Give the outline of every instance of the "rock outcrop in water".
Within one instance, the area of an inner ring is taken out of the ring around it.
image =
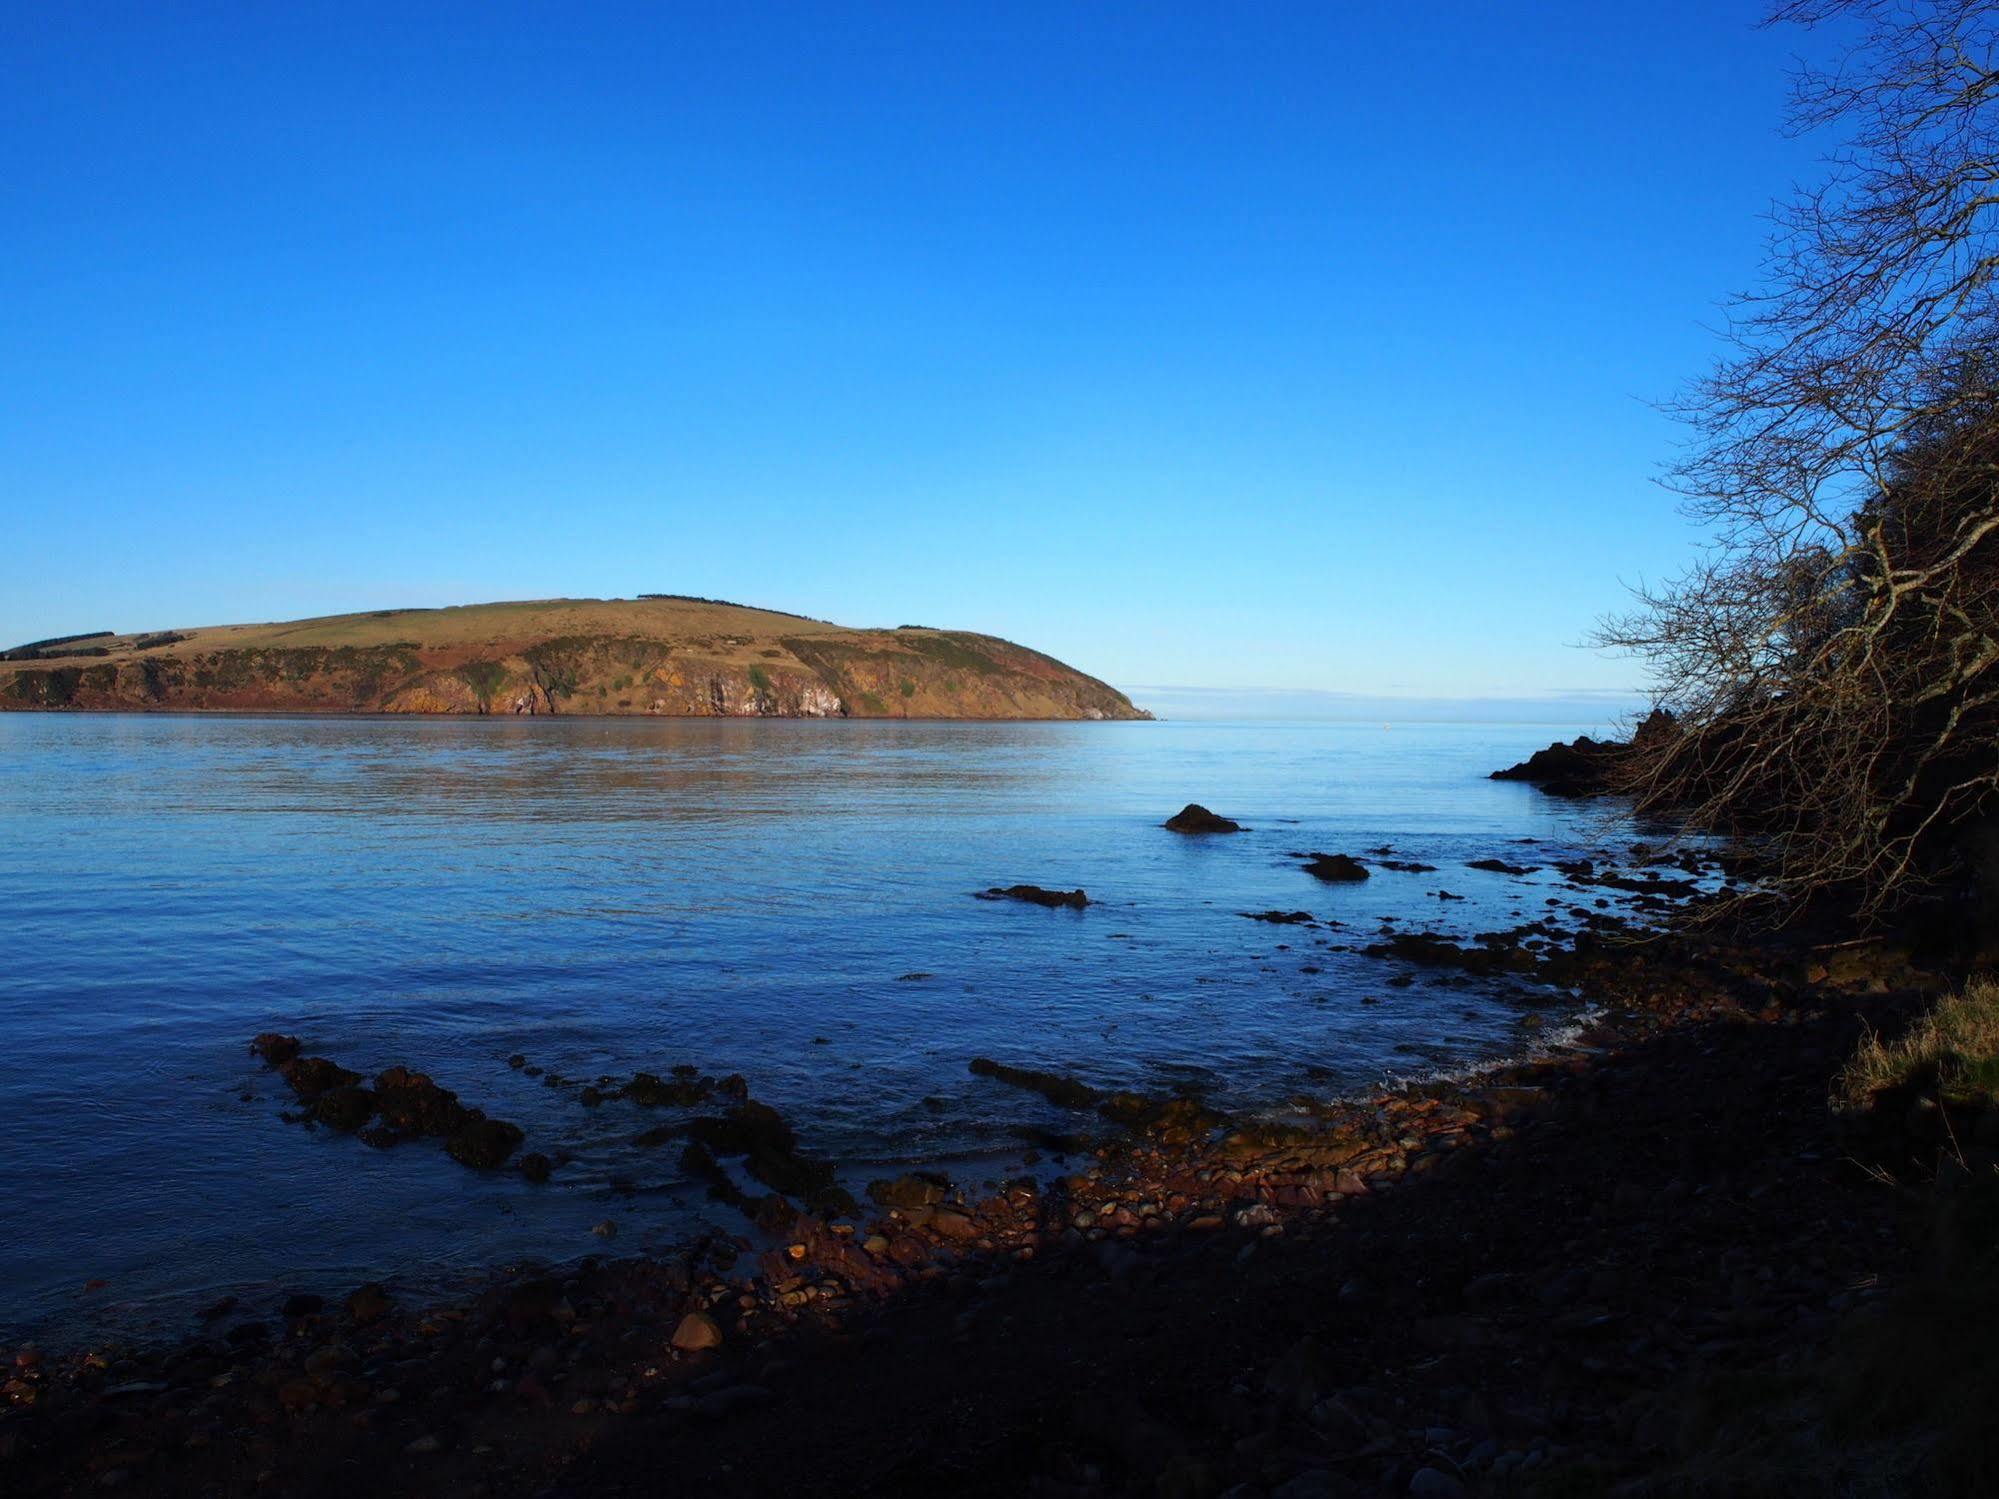
[[[1548,794],[1568,798],[1595,796],[1617,789],[1620,773],[1629,762],[1632,751],[1654,745],[1677,732],[1676,721],[1671,713],[1655,709],[1638,725],[1630,741],[1598,740],[1586,735],[1567,743],[1556,742],[1530,755],[1527,760],[1491,773],[1488,779],[1532,783]]]
[[[0,652],[0,709],[197,710],[540,716],[550,714],[822,718],[1136,719],[1150,717],[1113,688],[1033,650],[994,637],[930,628],[852,629],[791,615],[704,600],[652,597],[635,600],[565,600],[379,612],[269,625],[224,626],[148,635],[94,635]]]
[[[492,1169],[504,1165],[524,1140],[523,1130],[510,1122],[489,1118],[482,1110],[462,1105],[453,1091],[442,1087],[426,1075],[392,1065],[377,1075],[371,1087],[363,1086],[361,1076],[325,1058],[305,1056],[298,1037],[265,1032],[252,1040],[250,1049],[274,1068],[304,1106],[304,1113],[294,1117],[360,1136],[366,1143],[383,1148],[414,1138],[440,1138],[451,1158],[471,1168]]]
[[[985,900],[1011,900],[1045,907],[1082,909],[1089,905],[1087,894],[1081,889],[1066,891],[1049,889],[1029,884],[1018,884],[1007,887],[992,887],[985,891],[977,893],[977,898]]]
[[[1241,824],[1213,812],[1199,804],[1190,803],[1162,825],[1169,830],[1189,834],[1214,834],[1246,831]]]
[[[1316,878],[1331,883],[1350,883],[1364,881],[1370,877],[1367,868],[1349,855],[1314,852],[1306,856],[1305,871]]]

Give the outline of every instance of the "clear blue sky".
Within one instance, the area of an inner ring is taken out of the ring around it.
[[[1752,30],[1755,3],[842,4],[22,4],[0,14],[0,640],[512,597],[689,591],[859,623],[960,625],[1027,641],[1119,683],[1488,696],[1627,686],[1633,668],[1573,648],[1627,580],[1673,569],[1693,536],[1651,477],[1676,437],[1649,406],[1708,361],[1717,299],[1753,277],[1768,201],[1809,170],[1809,148],[1778,136],[1787,59],[1809,37]]]

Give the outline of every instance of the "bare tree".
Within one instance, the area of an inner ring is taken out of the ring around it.
[[[1712,531],[1712,548],[1680,579],[1640,594],[1637,612],[1605,623],[1599,640],[1637,653],[1652,670],[1657,705],[1674,714],[1680,733],[1649,736],[1626,767],[1641,806],[1676,809],[1702,828],[1767,837],[1781,888],[1796,896],[1838,893],[1871,914],[1965,870],[1965,836],[1999,806],[1999,251],[1999,5],[1989,0],[1801,0],[1778,7],[1770,21],[1851,29],[1853,44],[1830,65],[1802,69],[1795,80],[1791,126],[1836,136],[1821,182],[1778,210],[1764,288],[1733,303],[1725,355],[1676,408],[1693,437],[1670,482]]]

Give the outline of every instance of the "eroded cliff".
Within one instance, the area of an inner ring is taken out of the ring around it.
[[[653,599],[514,604],[384,612],[270,626],[230,626],[142,635],[89,635],[17,648],[0,659],[0,707],[20,709],[195,710],[451,714],[626,714],[671,716],[1124,719],[1147,717],[1120,692],[1043,654],[995,637],[936,629],[853,630],[792,616],[699,600]]]

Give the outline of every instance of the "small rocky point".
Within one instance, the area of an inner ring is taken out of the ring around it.
[[[1017,884],[1009,887],[992,887],[977,894],[977,898],[987,900],[1011,900],[1051,908],[1067,908],[1082,909],[1090,903],[1085,891],[1081,889],[1066,891],[1051,889],[1029,884]]]
[[[1213,812],[1201,805],[1190,803],[1163,824],[1166,829],[1181,833],[1198,834],[1232,833],[1246,831],[1241,824]]]

